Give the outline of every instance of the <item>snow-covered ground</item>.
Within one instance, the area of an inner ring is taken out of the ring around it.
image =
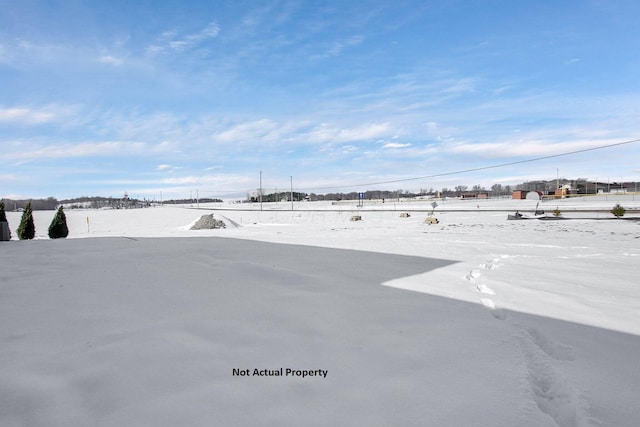
[[[539,204],[549,217],[557,206],[565,220],[507,221],[507,213],[534,214],[536,200],[439,201],[435,213],[439,224],[424,224],[431,201],[340,203],[313,202],[254,205],[167,206],[135,210],[65,210],[71,235],[65,240],[49,240],[45,235],[55,212],[35,212],[36,241],[15,241],[21,213],[7,212],[14,241],[0,242],[0,420],[2,426],[344,425],[577,426],[636,426],[640,421],[640,293],[638,261],[640,256],[640,221],[614,218],[608,211],[617,202],[630,210],[625,218],[640,217],[640,196],[614,195],[549,201]],[[227,229],[190,231],[190,225],[209,212],[227,224]],[[254,369],[278,372],[282,368],[283,376],[253,376]],[[286,375],[286,369],[314,372],[315,376]],[[349,220],[359,214],[363,221]]]

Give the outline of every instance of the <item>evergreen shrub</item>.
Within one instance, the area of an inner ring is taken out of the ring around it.
[[[9,231],[9,236],[8,234],[9,240],[11,237],[11,232],[8,226],[8,222],[5,211],[4,202],[0,201],[0,223],[4,222],[7,223],[7,228]]]
[[[19,240],[29,240],[35,238],[35,227],[31,205],[30,201],[24,209],[20,224],[17,230]]]
[[[625,215],[626,209],[619,204],[616,204],[611,210],[610,212],[615,216],[617,217],[621,217]]]
[[[69,232],[68,227],[66,221],[66,217],[63,210],[63,206],[60,206],[57,211],[50,225],[48,230],[48,234],[51,239],[64,238],[68,236]]]

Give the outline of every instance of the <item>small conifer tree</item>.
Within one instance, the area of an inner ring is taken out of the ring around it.
[[[50,225],[48,230],[48,234],[51,239],[63,238],[67,237],[69,232],[68,227],[66,221],[66,217],[63,211],[63,207],[60,206],[55,215]]]
[[[20,224],[17,229],[19,240],[29,240],[35,238],[35,227],[31,205],[30,201],[24,209]]]
[[[0,223],[4,222],[7,223],[7,227],[9,230],[9,236],[8,234],[9,240],[11,237],[11,232],[8,226],[8,220],[7,220],[5,211],[4,202],[2,201],[0,201]]]
[[[8,222],[6,217],[4,203],[3,201],[0,201],[0,222]]]

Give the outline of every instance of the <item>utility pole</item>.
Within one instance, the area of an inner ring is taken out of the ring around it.
[[[293,191],[292,176],[290,176],[290,190],[291,204],[291,208],[292,212],[294,210],[293,195]]]
[[[260,207],[260,211],[262,211],[262,176],[262,171],[260,171],[260,182],[259,197]]]

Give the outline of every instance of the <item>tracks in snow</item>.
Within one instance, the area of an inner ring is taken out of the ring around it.
[[[589,416],[589,403],[582,393],[572,385],[570,380],[562,373],[562,366],[575,360],[575,356],[572,348],[555,342],[533,327],[514,323],[509,324],[516,332],[516,336],[523,354],[527,372],[526,380],[530,388],[532,397],[539,410],[550,416],[559,427],[602,426],[597,420]],[[480,264],[468,272],[465,279],[473,284],[479,295],[479,301],[496,320],[506,321],[509,313],[494,301],[500,297],[490,285],[490,279],[491,271],[503,267],[508,259],[509,255],[502,255]]]
[[[480,264],[478,268],[472,270],[466,275],[466,279],[473,283],[475,286],[477,291],[484,295],[480,300],[480,301],[496,319],[502,320],[506,320],[506,313],[503,309],[499,308],[489,296],[495,295],[495,291],[484,282],[482,270],[492,270],[498,268],[502,265],[500,262],[508,256],[504,255],[502,257],[493,259],[484,263]]]

